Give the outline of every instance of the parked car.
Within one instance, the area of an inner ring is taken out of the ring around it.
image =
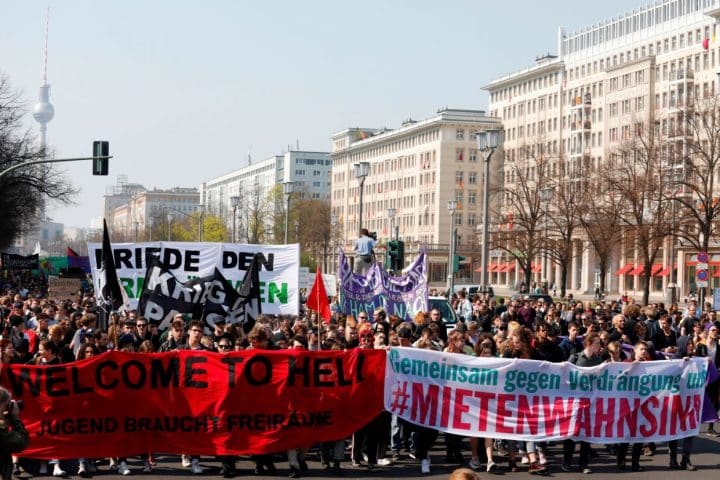
[[[530,300],[531,302],[535,302],[541,299],[545,304],[550,305],[554,304],[553,298],[549,295],[545,294],[522,294],[518,293],[511,296],[510,299],[512,301],[518,300],[519,301]]]
[[[449,331],[454,330],[458,322],[457,314],[446,297],[440,296],[431,296],[429,299],[429,305],[430,309],[437,309],[440,311],[442,318],[448,332]]]
[[[476,294],[489,294],[490,298],[494,298],[494,291],[491,285],[484,286],[480,285],[464,284],[453,285],[453,292],[455,293],[459,292],[464,289],[467,293],[470,299]]]

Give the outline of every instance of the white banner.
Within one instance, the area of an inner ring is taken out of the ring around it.
[[[118,276],[128,294],[132,308],[136,308],[142,290],[148,256],[158,255],[163,264],[182,282],[193,278],[211,275],[216,266],[236,290],[241,283],[255,253],[262,253],[260,275],[262,314],[297,314],[299,305],[299,244],[283,245],[263,245],[185,242],[150,242],[148,243],[113,243],[112,248]],[[98,278],[102,247],[102,243],[87,243],[94,287],[98,291]]]
[[[531,360],[480,358],[459,354],[449,354],[423,349],[394,347],[388,352],[384,393],[385,409],[410,422],[457,435],[528,441],[551,441],[569,438],[596,443],[666,441],[697,435],[700,425],[708,365],[706,358],[632,363],[606,363],[596,367],[582,368],[567,362],[556,364]]]

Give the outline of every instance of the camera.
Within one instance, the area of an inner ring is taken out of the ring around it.
[[[24,401],[22,400],[11,400],[10,403],[10,410],[11,412],[14,408],[14,405],[17,405],[18,409],[18,411],[22,411],[24,408]]]
[[[377,232],[369,232],[369,234],[368,236],[377,242],[378,237],[377,236]]]

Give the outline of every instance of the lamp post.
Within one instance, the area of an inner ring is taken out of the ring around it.
[[[199,213],[198,230],[198,241],[201,242],[203,241],[203,224],[204,206],[201,202],[200,204],[198,204]]]
[[[364,184],[365,180],[369,173],[370,167],[370,162],[360,162],[354,164],[354,173],[356,178],[358,178],[359,186],[359,226],[358,231],[363,228],[363,202]]]
[[[336,235],[337,227],[339,222],[337,214],[331,214],[331,230],[330,235],[331,251],[331,255],[332,261],[331,263],[333,271],[336,271],[337,269],[335,258],[336,253]]]
[[[238,206],[239,206],[240,198],[239,196],[231,196],[230,199],[233,214],[232,223],[232,236],[231,234],[232,243],[236,243],[236,214]]]
[[[395,234],[394,239],[396,242],[399,238],[399,226],[395,225],[395,218],[397,211],[395,208],[388,208],[387,211],[388,217],[390,220],[390,238],[393,239],[393,233]]]
[[[545,203],[544,222],[544,234],[545,240],[543,273],[545,277],[544,281],[547,283],[549,289],[549,281],[550,263],[547,244],[549,240],[548,235],[549,204],[552,200],[554,193],[554,187],[548,186],[541,189],[540,193],[541,201]]]
[[[167,212],[168,228],[168,241],[171,241],[171,225],[173,217],[173,214],[169,212]]]
[[[454,199],[448,202],[447,207],[450,214],[451,222],[451,234],[449,251],[448,274],[447,281],[448,295],[448,299],[452,298],[454,283],[454,271],[455,241],[456,235],[455,216],[455,212],[457,208],[457,203]]]
[[[288,226],[289,216],[291,197],[293,192],[294,186],[294,182],[288,181],[283,183],[283,192],[285,196],[286,200],[286,206],[284,228],[284,242],[287,246],[288,242]]]
[[[482,264],[481,275],[481,283],[483,288],[489,287],[487,262],[489,254],[489,217],[488,213],[489,193],[489,183],[490,161],[501,140],[502,131],[493,129],[480,132],[476,135],[478,150],[482,153],[484,161],[483,198],[483,207],[482,220],[483,224],[482,243],[482,251],[481,260]]]

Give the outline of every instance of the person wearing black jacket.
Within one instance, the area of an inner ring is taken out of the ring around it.
[[[12,401],[10,392],[4,388],[0,386],[0,414],[3,416],[0,419],[0,474],[3,480],[8,480],[12,479],[13,467],[12,454],[21,451],[28,445],[29,439],[28,433],[22,421],[19,416],[19,407],[17,402]]]
[[[575,358],[574,364],[581,367],[592,367],[601,364],[603,361],[601,354],[602,348],[602,341],[597,333],[591,332],[584,337],[584,348]],[[575,441],[568,439],[563,441],[563,461],[561,469],[566,472],[570,472],[572,460],[575,448]],[[580,441],[580,448],[579,469],[582,473],[586,474],[593,473],[588,464],[591,448],[589,443]]]

